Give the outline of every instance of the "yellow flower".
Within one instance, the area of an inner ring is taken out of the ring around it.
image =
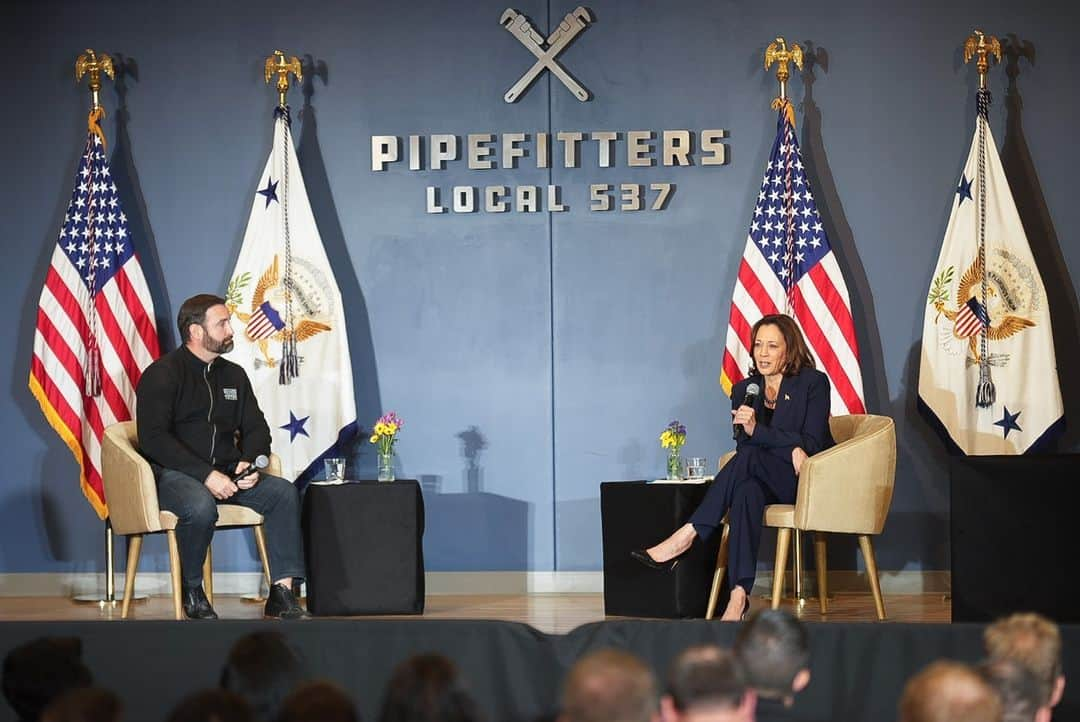
[[[369,438],[370,443],[374,444],[378,442],[378,435],[373,435]]]
[[[395,434],[398,429],[398,425],[395,423],[390,423],[386,425],[387,433],[391,435]]]

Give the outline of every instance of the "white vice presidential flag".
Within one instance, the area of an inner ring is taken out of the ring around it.
[[[351,364],[341,296],[318,231],[295,154],[286,107],[275,109],[274,143],[256,192],[243,243],[226,295],[234,314],[235,349],[228,357],[246,369],[273,436],[272,450],[282,459],[282,475],[295,481],[339,443],[356,433],[356,414]]]
[[[1063,429],[1064,421],[1048,302],[986,119],[990,96],[980,91],[975,135],[956,193],[938,261],[932,277],[925,311],[919,381],[919,403],[951,443],[967,455],[1021,454],[1050,440]]]

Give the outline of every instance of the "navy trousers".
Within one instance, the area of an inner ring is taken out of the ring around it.
[[[767,504],[794,504],[798,482],[791,461],[760,447],[743,445],[736,454],[715,477],[702,502],[689,519],[699,536],[705,541],[715,532],[724,516],[728,513],[729,538],[728,573],[731,587],[742,586],[749,596],[756,573],[756,564],[762,530],[763,510]]]
[[[300,526],[299,494],[294,485],[285,479],[264,473],[253,488],[238,491],[226,501],[218,502],[203,483],[181,472],[170,469],[159,469],[157,476],[157,485],[160,508],[175,513],[178,517],[176,532],[180,558],[182,582],[185,587],[199,586],[202,582],[202,565],[213,535],[218,517],[217,503],[236,504],[246,506],[263,515],[268,555],[272,581],[289,577],[301,579],[305,577]]]

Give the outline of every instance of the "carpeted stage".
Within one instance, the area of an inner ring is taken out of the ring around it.
[[[299,623],[229,620],[206,623],[163,621],[99,622],[0,622],[0,651],[40,635],[77,635],[84,640],[84,656],[98,683],[119,693],[125,702],[128,721],[150,722],[163,719],[176,702],[191,691],[215,684],[227,650],[238,636],[268,626],[285,634],[305,656],[312,674],[334,680],[351,691],[366,722],[376,721],[381,691],[394,665],[412,654],[433,650],[448,655],[462,667],[490,722],[515,722],[541,718],[554,712],[562,677],[571,663],[585,651],[610,646],[625,648],[643,657],[660,673],[677,652],[689,645],[710,642],[730,646],[739,625],[703,621],[619,620],[585,624],[564,635],[546,635],[527,625],[505,621],[415,619],[316,619]],[[973,662],[980,657],[982,624],[808,623],[812,642],[812,685],[798,698],[792,719],[882,722],[894,719],[895,705],[907,677],[933,659],[947,657]],[[1080,625],[1062,627],[1068,688],[1055,720],[1080,720]],[[0,720],[12,719],[5,705]]]

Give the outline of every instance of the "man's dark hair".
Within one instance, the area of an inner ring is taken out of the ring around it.
[[[121,722],[123,707],[119,697],[111,691],[96,687],[82,687],[67,691],[50,703],[41,716],[41,722]]]
[[[277,722],[359,722],[360,717],[352,700],[347,693],[335,684],[327,681],[315,681],[302,684],[287,697],[283,704]]]
[[[246,701],[237,694],[218,688],[197,691],[184,699],[172,710],[167,722],[255,722],[254,715]]]
[[[738,708],[749,691],[741,666],[733,653],[714,645],[703,645],[688,648],[676,657],[669,670],[667,691],[676,709],[684,713],[692,708],[715,707],[726,709]]]
[[[422,654],[408,659],[396,667],[387,685],[378,722],[475,722],[480,719],[479,710],[472,697],[466,689],[463,679],[452,661],[441,654]]]
[[[749,684],[762,697],[786,697],[793,694],[793,685],[796,675],[809,665],[809,647],[808,636],[804,625],[786,611],[767,609],[758,612],[751,616],[738,632],[734,647]]]
[[[5,697],[21,720],[38,721],[43,710],[55,699],[68,690],[89,686],[92,682],[91,673],[81,660],[82,647],[80,639],[75,637],[43,637],[23,644],[11,650],[5,657],[3,662],[1,686]]]
[[[248,702],[257,720],[261,722],[272,722],[277,718],[283,701],[306,677],[304,664],[287,642],[282,634],[276,631],[260,631],[243,636],[235,642],[230,650],[221,674],[220,687],[237,694]]]
[[[1004,658],[986,660],[975,669],[982,677],[998,694],[1002,701],[1003,711],[1002,722],[1031,722],[1039,708],[1048,702],[1048,685],[1043,685],[1033,670],[1016,660]]]
[[[190,339],[190,325],[194,324],[203,325],[207,311],[213,306],[226,304],[225,299],[213,294],[199,294],[189,298],[183,302],[178,313],[177,322],[181,343],[187,343]]]

